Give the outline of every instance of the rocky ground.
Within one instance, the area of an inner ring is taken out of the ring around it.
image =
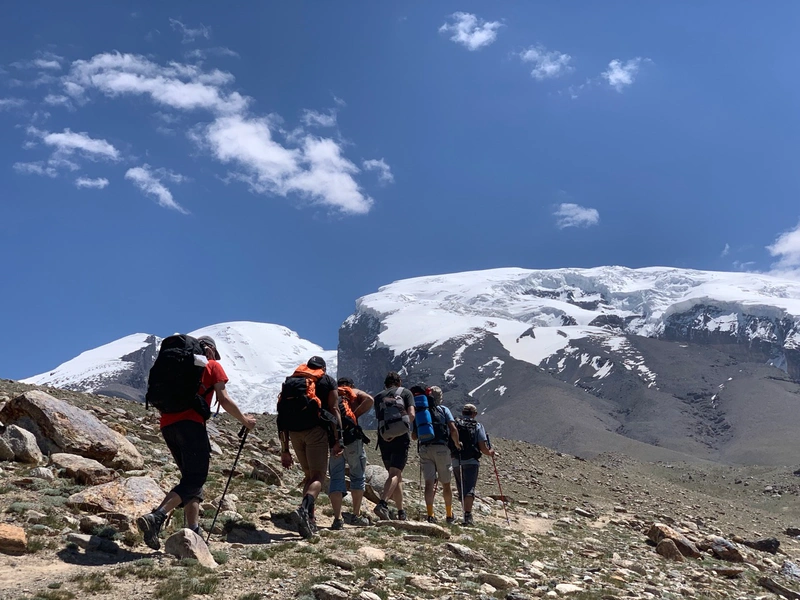
[[[639,463],[621,456],[604,455],[589,461],[522,442],[497,439],[499,476],[507,500],[508,524],[490,461],[483,460],[475,527],[389,522],[374,526],[328,530],[332,519],[328,498],[322,497],[318,508],[319,536],[303,542],[287,516],[299,501],[300,469],[280,469],[273,417],[259,415],[257,430],[248,437],[208,552],[184,559],[145,547],[131,519],[148,510],[178,478],[158,431],[156,415],[135,402],[47,389],[43,391],[91,414],[110,429],[101,429],[81,410],[70,417],[87,429],[79,431],[58,417],[54,430],[41,425],[41,416],[20,417],[15,398],[37,388],[0,380],[0,419],[7,427],[0,436],[0,598],[54,600],[77,598],[278,598],[359,599],[572,597],[577,598],[737,598],[800,597],[800,534],[800,482],[794,468]],[[236,423],[224,415],[212,421],[215,452],[206,498],[213,501],[222,491],[239,444]],[[418,464],[413,450],[406,485],[407,508],[413,520],[419,513]],[[176,510],[163,538],[181,530],[182,515]],[[204,529],[210,530],[215,504],[204,504]],[[380,487],[381,468],[372,468],[369,480]],[[379,464],[374,449],[369,448],[370,463]],[[174,552],[186,555],[190,539]]]

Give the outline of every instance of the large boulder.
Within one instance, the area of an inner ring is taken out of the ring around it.
[[[671,539],[683,556],[693,558],[698,558],[702,555],[698,548],[694,543],[684,536],[667,525],[660,523],[653,523],[647,533],[647,537],[656,545],[664,539]]]
[[[144,465],[143,457],[127,439],[104,424],[91,413],[81,409],[38,390],[31,390],[9,401],[0,413],[0,422],[17,424],[34,433],[39,446],[47,453],[67,452],[94,459],[106,466],[125,470],[138,469]]]
[[[210,552],[203,538],[191,530],[185,528],[173,534],[166,540],[165,547],[165,552],[173,555],[179,558],[191,558],[197,560],[200,565],[213,569],[218,566]]]
[[[149,512],[163,500],[164,493],[155,481],[149,477],[131,477],[91,487],[70,496],[67,500],[68,506],[95,513],[107,512],[129,514],[134,518]]]
[[[376,504],[380,501],[386,481],[388,478],[388,472],[383,466],[372,464],[368,464],[365,469],[365,497],[369,500]]]
[[[26,551],[27,543],[26,533],[21,527],[0,523],[0,553],[13,554],[21,554]]]
[[[37,443],[35,436],[29,431],[16,425],[9,425],[3,435],[6,442],[13,452],[15,460],[23,463],[38,464],[43,461],[43,456]]]
[[[51,455],[51,462],[58,470],[63,470],[65,475],[73,479],[78,483],[86,485],[97,485],[110,482],[115,478],[115,472],[107,468],[97,461],[74,454],[64,453],[56,453]]]

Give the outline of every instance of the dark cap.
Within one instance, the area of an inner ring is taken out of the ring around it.
[[[426,395],[426,387],[422,384],[418,384],[409,388],[412,393],[416,396],[422,395]]]
[[[346,377],[342,377],[337,380],[337,385],[341,387],[348,387],[352,388],[356,386],[354,386],[354,381],[350,378]]]
[[[326,363],[324,359],[318,356],[312,356],[307,362],[307,366],[311,368],[318,369],[326,369]]]
[[[215,341],[209,336],[199,336],[198,340],[202,345],[211,347],[214,351],[214,356],[215,360],[220,360],[221,357],[217,349]]]

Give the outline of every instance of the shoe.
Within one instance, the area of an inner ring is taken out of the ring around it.
[[[341,530],[344,528],[344,523],[342,519],[334,519],[331,529],[336,531]]]
[[[408,520],[407,519],[407,514],[405,510],[402,509],[397,511],[397,520],[404,521]]]
[[[390,512],[388,506],[385,501],[382,501],[377,504],[373,510],[373,512],[377,515],[379,519],[384,520],[391,520],[390,516]]]
[[[310,522],[312,534],[317,534],[318,532],[318,528],[317,524],[316,517],[310,517],[309,522]]]
[[[305,508],[299,507],[293,514],[293,520],[297,526],[300,536],[304,539],[310,539],[313,535],[313,527],[312,522]]]
[[[195,526],[190,528],[191,530],[202,538],[203,536],[203,532],[199,524]]]
[[[446,524],[451,525],[455,523],[455,517],[453,516],[448,516],[450,517],[446,517]]]
[[[354,516],[350,519],[350,524],[354,526],[358,526],[362,527],[369,526],[372,524],[368,517],[364,515]]]
[[[464,513],[463,525],[466,526],[473,526],[474,522],[472,513]]]
[[[144,541],[147,546],[154,550],[159,550],[161,546],[159,538],[159,534],[166,517],[164,513],[154,511],[139,517],[136,521],[137,527],[143,535]]]
[[[435,516],[431,515],[429,516],[427,516],[426,521],[429,523],[437,523],[437,520]]]

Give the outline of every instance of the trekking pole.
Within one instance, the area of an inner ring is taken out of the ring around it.
[[[498,487],[503,505],[505,515],[508,525],[510,525],[510,520],[507,513],[506,506],[506,498],[503,493],[498,472],[494,455],[491,456],[493,463],[494,470],[496,477]],[[490,449],[491,448],[491,444],[487,433],[487,441]]]
[[[419,477],[418,484],[419,496],[418,513],[417,517],[420,521],[422,513],[422,509],[424,502],[423,498],[424,492],[422,485],[422,467],[421,460],[419,460]]]
[[[230,483],[247,437],[249,431],[244,425],[239,432],[238,436],[241,440],[237,453],[222,495],[218,504],[212,524],[209,530],[206,542],[208,544],[222,505]]]

